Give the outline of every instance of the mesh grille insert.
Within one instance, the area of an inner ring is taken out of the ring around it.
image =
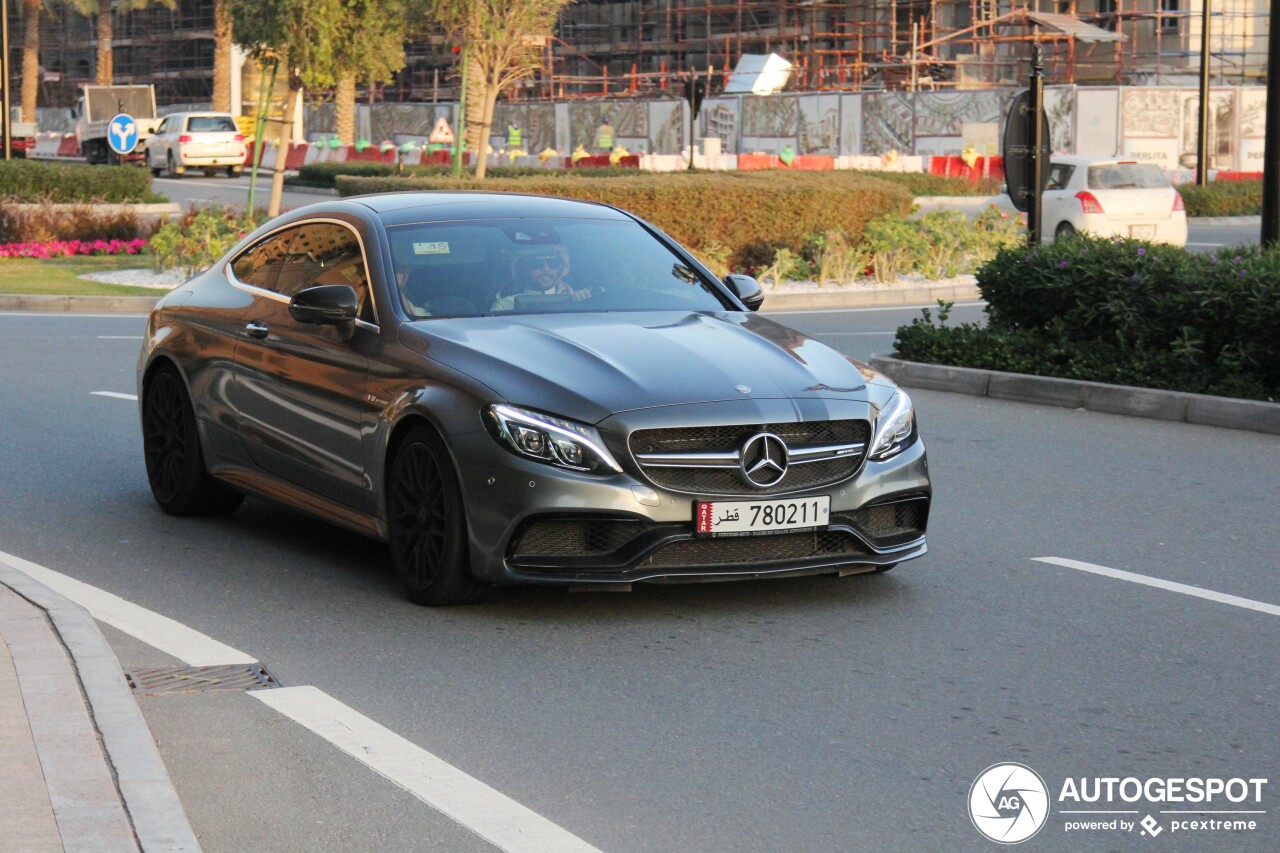
[[[870,424],[863,420],[825,421],[638,430],[630,436],[629,445],[633,454],[667,454],[734,451],[740,448],[747,439],[759,432],[770,432],[782,438],[790,448],[809,446],[867,443],[870,437]],[[697,494],[749,495],[769,495],[803,490],[835,483],[856,473],[865,452],[826,461],[790,465],[785,476],[777,484],[761,489],[745,485],[734,470],[718,468],[679,468],[641,465],[642,470],[655,485],[675,491]]]
[[[641,565],[651,566],[698,566],[755,567],[800,560],[834,557],[866,557],[868,553],[855,537],[843,531],[810,531],[812,532],[760,536],[685,540],[672,543],[660,549]]]

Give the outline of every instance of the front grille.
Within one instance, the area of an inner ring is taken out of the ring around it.
[[[847,532],[830,530],[760,536],[686,540],[674,542],[661,548],[646,560],[641,566],[679,567],[688,566],[709,567],[716,566],[752,568],[803,560],[825,558],[856,558],[868,556],[868,552],[856,538]]]
[[[854,474],[862,462],[870,436],[870,424],[863,420],[826,421],[638,430],[630,436],[629,447],[647,477],[658,487],[685,493],[713,495],[768,495],[798,491],[836,483]],[[758,488],[744,483],[735,467],[669,467],[644,463],[639,457],[646,454],[734,453],[752,436],[760,432],[770,432],[782,438],[793,453],[799,448],[863,444],[855,453],[803,464],[792,462],[781,480],[765,488]]]

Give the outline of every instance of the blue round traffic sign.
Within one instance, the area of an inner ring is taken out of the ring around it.
[[[139,136],[137,123],[133,117],[127,114],[121,113],[113,117],[108,124],[108,143],[112,151],[122,155],[131,153],[137,145]]]

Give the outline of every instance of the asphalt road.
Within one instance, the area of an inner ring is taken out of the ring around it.
[[[965,808],[974,778],[996,762],[1020,762],[1036,770],[1048,785],[1053,813],[1025,850],[1274,850],[1280,847],[1276,722],[1280,587],[1273,534],[1280,497],[1280,441],[1270,436],[920,391],[914,393],[936,488],[928,556],[881,576],[644,588],[625,595],[510,588],[482,606],[428,611],[401,600],[383,547],[254,498],[229,518],[170,519],[153,506],[143,469],[136,403],[93,393],[132,394],[142,318],[0,315],[0,549],[84,581],[257,657],[284,686],[313,686],[595,847],[606,851],[990,850]],[[205,850],[487,850],[493,847],[248,693],[210,693],[139,700]],[[1268,778],[1259,804],[1115,804],[1110,819],[1160,821],[1161,836],[1101,829],[1067,832],[1068,811],[1105,808],[1057,799],[1066,778]],[[917,309],[774,315],[856,355],[883,350]],[[1171,811],[1200,808],[1257,810],[1255,831],[1174,830]],[[172,658],[115,628],[104,629],[125,668],[172,663]],[[1146,583],[1036,560],[1058,558],[1134,573]],[[1207,599],[1172,583],[1237,597]],[[977,317],[977,308],[958,306],[956,320]]]

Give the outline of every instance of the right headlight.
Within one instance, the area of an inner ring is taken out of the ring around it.
[[[915,426],[913,405],[905,391],[898,390],[883,408],[877,420],[869,458],[875,461],[883,461],[899,453],[913,442],[915,435]]]
[[[592,473],[619,473],[622,469],[605,446],[598,432],[591,426],[522,408],[503,404],[495,404],[486,408],[486,423],[494,437],[509,450],[519,455],[561,468]]]

